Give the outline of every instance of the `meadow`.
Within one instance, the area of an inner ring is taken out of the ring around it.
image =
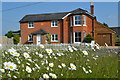
[[[3,78],[47,78],[52,78],[57,79],[55,78],[61,79],[66,78],[64,79],[75,78],[118,78],[118,51],[112,50],[103,49],[99,48],[93,48],[87,47],[69,46],[63,48],[65,49],[57,49],[45,47],[44,45],[40,45],[36,47],[26,46],[14,46],[7,49],[2,50],[0,54],[0,56],[2,59],[2,67],[0,70],[0,71],[2,74],[0,76]]]

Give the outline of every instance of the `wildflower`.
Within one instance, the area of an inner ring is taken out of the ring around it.
[[[43,74],[43,78],[48,79],[49,78],[48,74]]]
[[[92,70],[89,70],[90,73],[92,73]]]
[[[37,55],[38,55],[38,52],[34,53]]]
[[[45,68],[48,70],[49,70],[49,67]]]
[[[32,70],[31,69],[29,66],[26,66],[26,71],[29,73],[31,73]]]
[[[40,56],[38,57],[43,58],[43,55],[41,54],[38,55]]]
[[[6,71],[4,69],[0,69],[0,72],[4,73]]]
[[[30,55],[29,54],[25,52],[24,54],[23,52],[24,57],[26,58],[30,58]]]
[[[76,70],[76,66],[72,63],[70,63],[70,69],[72,70]]]
[[[55,65],[53,63],[49,63],[49,66],[52,67]]]
[[[89,72],[87,71],[86,70],[84,67],[82,67],[84,72],[87,73]]]
[[[17,68],[16,64],[15,64],[11,62],[4,62],[6,63],[2,63],[4,64],[4,68],[7,69],[9,69],[13,71],[14,70]]]
[[[17,65],[13,63],[10,63],[9,65],[9,69],[13,71],[14,70],[17,68]]]
[[[52,49],[46,49],[46,51],[49,55],[50,54],[53,52]]]
[[[57,78],[56,74],[52,74],[52,78],[56,79]]]
[[[29,47],[24,47],[27,49],[29,49]]]
[[[72,52],[73,52],[73,50],[70,46],[69,48],[69,51]]]
[[[61,63],[62,67],[66,67],[66,66],[63,62],[62,65]]]
[[[18,77],[14,76],[12,77],[16,78]]]
[[[19,57],[21,55],[19,53],[15,53],[15,56]]]
[[[44,45],[40,44],[40,46],[39,44],[40,48],[44,48]]]
[[[83,55],[88,55],[88,52],[86,51],[81,51],[85,54]]]
[[[39,69],[41,68],[37,65],[39,64],[35,64],[35,66]]]
[[[9,74],[6,75],[9,77],[11,77],[11,75]]]
[[[60,68],[62,68],[62,66],[60,65],[57,66]]]
[[[61,54],[59,53],[56,54],[59,56],[61,56]]]
[[[74,47],[72,47],[76,52],[78,49]]]

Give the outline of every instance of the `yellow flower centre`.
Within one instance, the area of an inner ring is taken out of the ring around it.
[[[26,69],[26,71],[31,71],[28,69]]]
[[[8,67],[11,69],[13,69],[13,66]]]
[[[8,67],[8,65],[5,66]]]
[[[11,54],[14,54],[14,52],[11,52]]]
[[[71,68],[74,68],[74,66],[71,66]]]
[[[28,57],[28,55],[25,55],[25,57]]]

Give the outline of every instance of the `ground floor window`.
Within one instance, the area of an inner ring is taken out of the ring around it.
[[[28,42],[33,42],[33,35],[28,35]]]
[[[51,36],[52,41],[56,41],[54,42],[58,41],[58,34],[52,34],[52,38]]]
[[[81,42],[81,32],[77,31],[78,32],[74,32],[74,42],[76,43]]]

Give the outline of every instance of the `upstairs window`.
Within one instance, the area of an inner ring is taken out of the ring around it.
[[[86,26],[86,16],[84,14],[83,19],[83,26]]]
[[[52,36],[52,40],[53,42],[57,42],[58,40],[58,34],[53,34]]]
[[[58,20],[53,20],[51,23],[51,27],[58,27]]]
[[[33,35],[28,35],[28,42],[33,42]]]
[[[28,22],[28,28],[34,28],[34,22]]]
[[[77,15],[75,16],[74,17],[74,26],[81,26],[82,24],[82,20],[81,15]]]

